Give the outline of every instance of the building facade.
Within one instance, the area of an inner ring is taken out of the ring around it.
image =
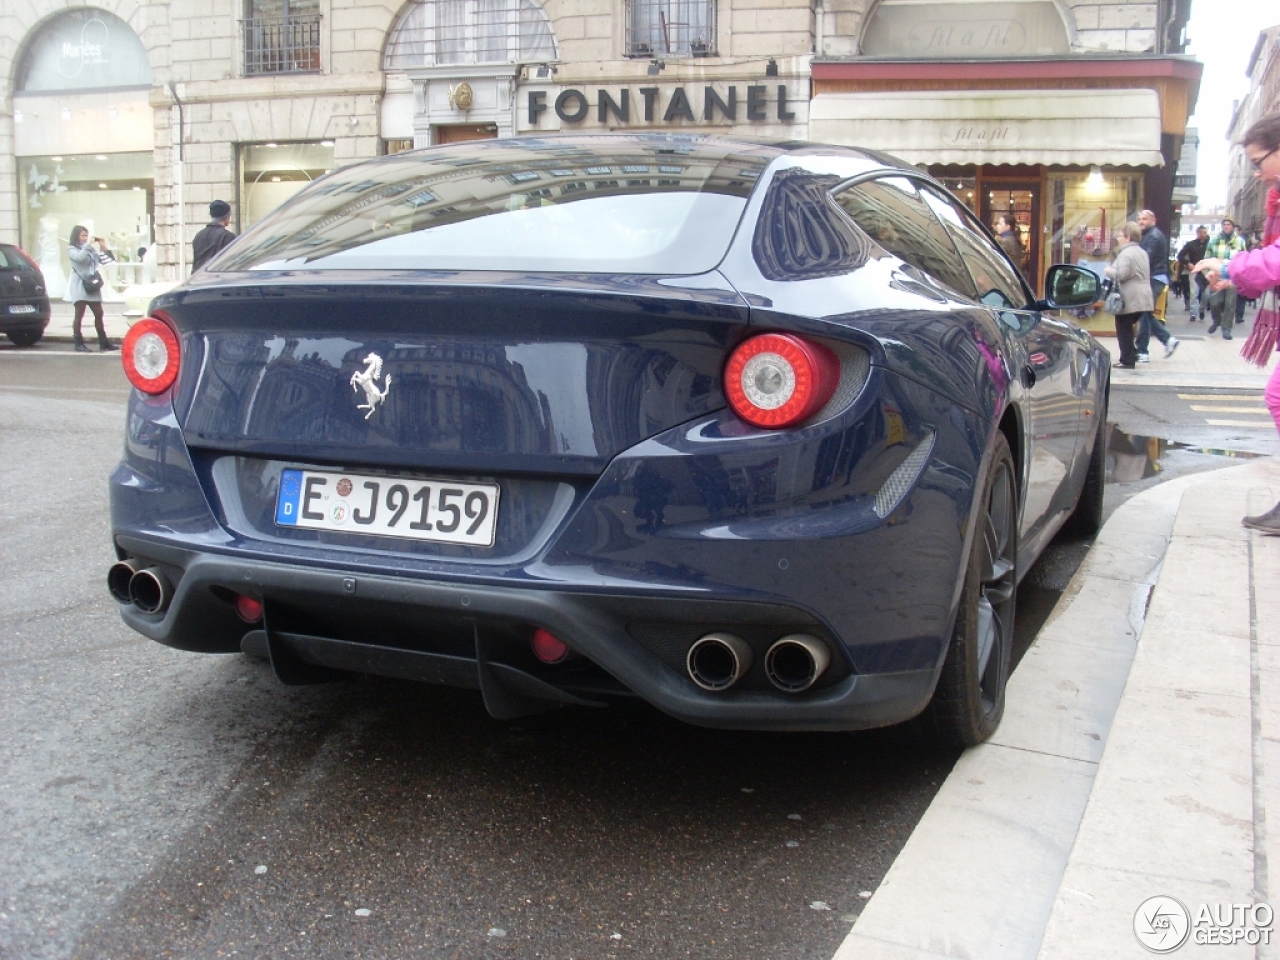
[[[1107,226],[1144,205],[1171,209],[1173,173],[1199,75],[1197,64],[1179,55],[1188,0],[979,0],[238,0],[103,0],[91,6],[59,0],[32,0],[0,9],[0,238],[19,241],[40,260],[56,296],[67,270],[65,242],[76,223],[107,239],[121,261],[109,277],[114,290],[142,280],[180,278],[189,271],[190,243],[214,198],[233,203],[233,230],[243,231],[309,181],[342,164],[411,148],[479,137],[535,135],[552,131],[675,130],[845,142],[887,150],[942,175],[986,217],[1005,211],[1018,217],[1031,276],[1048,260],[1102,247]]]
[[[1227,212],[1248,235],[1261,237],[1266,219],[1265,197],[1267,188],[1253,175],[1253,170],[1238,140],[1252,124],[1266,115],[1280,112],[1280,24],[1260,32],[1246,66],[1246,74],[1250,80],[1250,91],[1246,98],[1235,105],[1228,135],[1232,143],[1228,161]]]

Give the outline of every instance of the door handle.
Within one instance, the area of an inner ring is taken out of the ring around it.
[[[1030,364],[1025,364],[1022,370],[1022,381],[1025,388],[1029,389],[1035,386],[1037,376],[1034,367]]]

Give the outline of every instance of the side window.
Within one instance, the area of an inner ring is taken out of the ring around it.
[[[925,187],[923,191],[931,207],[943,222],[954,241],[977,287],[978,298],[989,306],[1007,308],[1023,308],[1028,304],[1024,288],[1012,267],[987,238],[966,211],[958,210],[951,201]]]
[[[900,177],[888,177],[857,184],[835,195],[834,199],[864,232],[888,252],[933,278],[940,283],[968,296],[974,296],[973,285],[947,233],[922,200],[911,181]]]

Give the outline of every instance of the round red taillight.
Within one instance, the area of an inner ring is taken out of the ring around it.
[[[531,646],[534,654],[542,662],[548,664],[558,664],[567,658],[570,652],[568,646],[547,630],[538,627],[531,638]]]
[[[824,346],[790,334],[769,333],[753,337],[740,344],[730,356],[724,375],[725,392],[732,408],[737,415],[754,426],[778,429],[801,422],[820,410],[830,398],[839,380],[839,361],[832,351]]]
[[[180,360],[180,345],[176,334],[169,324],[155,317],[147,317],[137,322],[129,330],[122,345],[122,360],[127,377],[133,386],[145,393],[153,395],[161,393],[168,389],[177,378]]]

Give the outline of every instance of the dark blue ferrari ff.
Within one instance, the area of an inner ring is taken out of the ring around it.
[[[122,356],[131,382],[126,451],[110,482],[116,564],[107,578],[128,626],[183,650],[265,656],[285,684],[377,675],[474,688],[497,718],[632,694],[691,724],[777,730],[844,730],[892,724],[925,712],[944,740],[973,745],[993,732],[1003,712],[1017,581],[1064,522],[1087,535],[1101,524],[1109,355],[1086,333],[1046,311],[1093,302],[1098,281],[1079,267],[1052,267],[1039,301],[973,214],[927,175],[880,154],[799,142],[767,144],[702,135],[511,138],[389,156],[318,179],[252,229],[131,328]]]

